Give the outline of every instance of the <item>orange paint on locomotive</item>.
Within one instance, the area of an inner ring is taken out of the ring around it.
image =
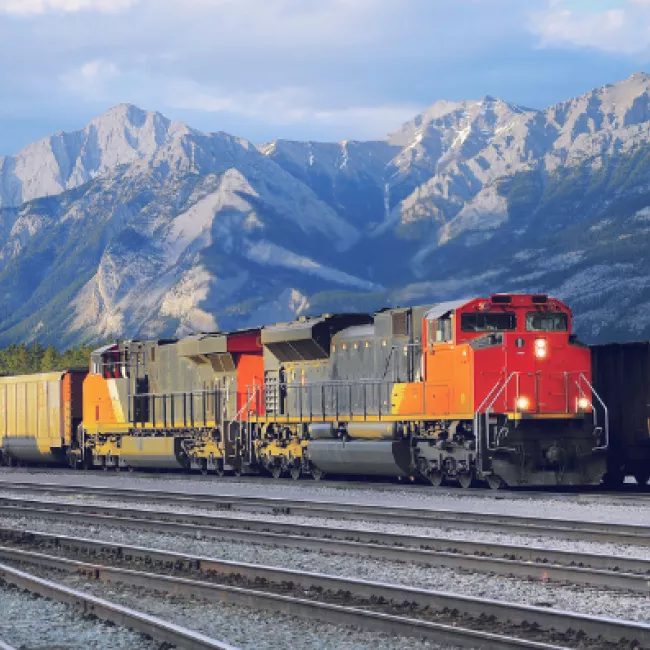
[[[83,418],[84,426],[89,430],[99,427],[100,424],[114,424],[118,422],[115,412],[108,384],[109,380],[105,379],[100,375],[92,374],[88,374],[85,379],[83,385]]]
[[[400,398],[394,402],[393,414],[408,415],[419,413],[431,418],[465,419],[489,406],[493,413],[521,413],[539,416],[558,414],[574,414],[591,411],[591,392],[587,388],[591,380],[590,354],[588,349],[570,341],[572,318],[570,309],[559,300],[549,299],[542,303],[534,303],[532,295],[501,296],[513,302],[495,302],[491,299],[475,299],[453,310],[450,317],[451,325],[442,342],[434,340],[437,322],[424,318],[422,329],[422,382],[400,385]],[[479,323],[483,314],[498,314],[508,326],[504,331],[485,329],[471,332],[472,323]],[[530,327],[537,317],[550,319],[558,329],[554,331],[540,331]]]

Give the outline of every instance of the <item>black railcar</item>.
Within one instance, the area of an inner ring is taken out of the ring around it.
[[[634,476],[639,484],[646,484],[650,475],[650,342],[636,342],[632,343],[614,343],[591,346],[593,386],[609,409],[610,448],[608,459],[608,470],[604,482],[614,485],[622,483],[626,476]]]

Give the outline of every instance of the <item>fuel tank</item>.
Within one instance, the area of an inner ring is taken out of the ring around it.
[[[349,437],[355,439],[382,440],[391,440],[397,437],[396,423],[357,422],[347,424],[347,432]]]
[[[313,423],[309,425],[309,435],[312,440],[318,440],[323,439],[329,440],[337,438],[337,434],[332,423]]]
[[[175,469],[187,467],[189,461],[182,451],[180,444],[180,439],[169,437],[156,437],[152,438],[125,436],[121,442],[121,459],[128,465],[133,467]]]
[[[322,439],[310,441],[307,452],[311,461],[319,470],[329,474],[370,475],[403,477],[410,475],[411,451],[407,441],[361,440],[327,440]]]

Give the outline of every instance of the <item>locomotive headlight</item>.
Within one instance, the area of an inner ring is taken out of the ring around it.
[[[530,404],[530,400],[526,397],[525,396],[521,396],[516,399],[516,406],[517,410],[522,411],[524,411],[528,409]]]
[[[586,410],[589,406],[589,401],[587,397],[581,396],[583,397],[579,397],[577,401],[577,405],[579,410]]]
[[[542,359],[547,357],[548,352],[547,341],[546,339],[535,339],[535,355],[538,359]]]

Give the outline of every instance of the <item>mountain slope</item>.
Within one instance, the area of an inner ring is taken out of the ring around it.
[[[129,105],[118,106],[76,133],[59,133],[0,161],[0,344],[22,339],[63,344],[125,336],[180,335],[191,331],[256,325],[301,314],[440,300],[466,295],[513,290],[548,291],[568,300],[576,310],[579,332],[587,339],[650,337],[650,117],[650,76],[639,74],[539,112],[489,97],[477,101],[437,102],[382,141],[329,143],[277,141],[258,146],[224,133],[206,134]]]

